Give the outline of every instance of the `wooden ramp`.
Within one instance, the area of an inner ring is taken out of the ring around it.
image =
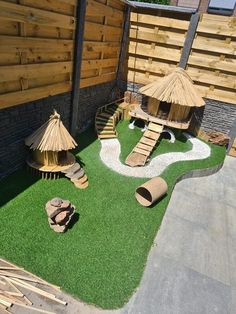
[[[118,105],[114,104],[100,108],[96,115],[95,125],[96,127],[97,134],[100,139],[104,139],[115,138],[117,137],[117,133],[115,128],[117,123],[121,118],[122,113],[122,109],[120,109]]]
[[[145,164],[147,160],[154,148],[158,140],[163,129],[163,126],[152,122],[150,122],[147,129],[140,140],[126,159],[125,163],[130,166],[132,167],[145,165]]]

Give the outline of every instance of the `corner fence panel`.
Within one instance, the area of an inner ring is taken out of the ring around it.
[[[0,105],[0,109],[24,103],[52,95],[69,91],[71,90],[71,78],[73,58],[73,41],[75,29],[75,24],[76,0],[53,0],[49,1],[43,0],[38,1],[30,0],[19,0],[17,1],[0,1]]]
[[[132,12],[131,19],[129,41],[128,80],[137,83],[146,84],[163,76],[178,65],[181,57],[182,50],[189,25],[189,21],[174,19],[176,18],[170,18]]]
[[[236,22],[236,18],[217,15],[203,14],[199,22],[187,65],[187,71],[197,86],[202,96],[210,99],[222,101],[227,103],[236,104]]]
[[[80,86],[81,88],[90,86],[111,81],[116,79],[117,70],[118,68],[123,30],[125,11],[125,4],[118,0],[88,0],[86,11],[86,18],[84,36],[83,56]]]

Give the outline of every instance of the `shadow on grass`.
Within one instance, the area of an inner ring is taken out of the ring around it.
[[[40,180],[40,177],[32,174],[27,171],[25,166],[24,168],[15,172],[11,175],[7,177],[0,181],[0,206],[2,206],[14,198],[39,180]]]
[[[79,213],[75,212],[70,221],[66,230],[67,231],[70,229],[72,229],[74,225],[78,222],[80,217]]]

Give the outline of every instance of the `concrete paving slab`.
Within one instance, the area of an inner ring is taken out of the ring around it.
[[[208,276],[227,284],[229,284],[229,278],[227,248],[227,242],[225,230],[224,228],[217,230],[205,228],[200,225],[178,217],[169,213],[166,214],[164,219],[166,220],[165,227],[160,230],[157,239],[157,243],[158,251],[161,255],[166,256],[182,263],[186,266]]]
[[[212,231],[219,232],[224,232],[226,228],[226,208],[225,204],[213,200],[209,200],[209,198],[205,197],[203,202],[199,202],[199,195],[195,193],[188,194],[184,193],[178,189],[176,189],[172,196],[170,201],[168,207],[167,215],[172,214],[179,217],[189,221],[200,225],[205,228],[211,229]]]
[[[205,313],[209,314],[213,313],[228,314],[230,309],[231,295],[230,287],[190,269],[170,259],[160,256],[158,257],[157,267],[153,268],[150,264],[148,265],[139,290],[133,303],[126,305],[124,310],[120,313],[139,314],[194,314]]]

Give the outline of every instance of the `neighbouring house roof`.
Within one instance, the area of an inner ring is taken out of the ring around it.
[[[169,103],[173,103],[185,106],[192,107],[200,107],[205,105],[203,98],[199,94],[192,81],[190,77],[184,69],[180,68],[176,68],[176,69],[166,76],[143,87],[139,89],[139,92],[145,95],[159,100],[160,101],[164,101]]]
[[[174,6],[168,5],[164,5],[152,3],[143,2],[133,1],[127,1],[128,3],[137,8],[141,8],[152,9],[169,11],[179,13],[187,13],[191,14],[196,13],[197,9],[191,8]]]
[[[54,113],[50,116],[49,120],[45,123],[31,135],[25,139],[25,143],[30,149],[44,151],[66,151],[75,148],[77,144],[65,127],[62,122],[58,113],[54,109]]]

